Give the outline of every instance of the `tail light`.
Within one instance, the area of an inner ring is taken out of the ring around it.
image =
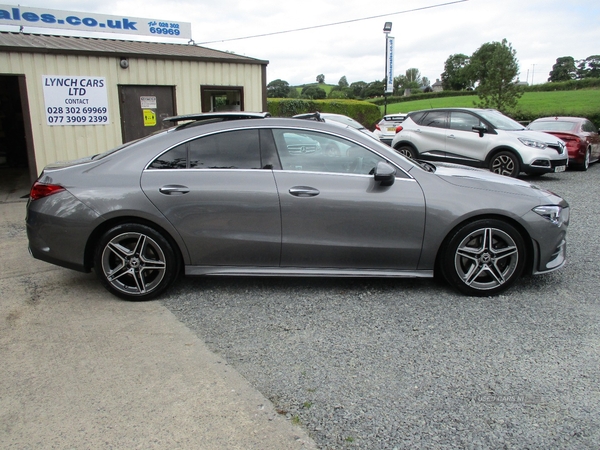
[[[36,181],[33,185],[30,191],[30,196],[31,200],[35,200],[46,197],[65,190],[65,188],[59,185],[51,184],[46,184]]]
[[[381,131],[381,129],[378,123],[377,125],[376,123],[375,128],[380,131]]]
[[[565,142],[567,149],[569,149],[573,151],[577,151],[579,148],[581,144],[581,140],[577,137],[569,138],[571,137],[561,137],[561,139]]]
[[[400,125],[399,124],[396,128],[396,133],[397,133],[403,130],[403,127]]]

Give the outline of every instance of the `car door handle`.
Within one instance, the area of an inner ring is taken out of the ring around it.
[[[289,189],[289,193],[292,195],[299,197],[311,197],[316,196],[320,194],[319,190],[314,188],[303,186],[296,186]]]
[[[159,187],[159,192],[166,195],[182,195],[188,193],[189,193],[190,189],[188,187],[180,185],[167,185],[160,188]]]
[[[448,137],[446,138],[452,139],[456,139],[455,136],[456,135],[451,134],[446,136]]]

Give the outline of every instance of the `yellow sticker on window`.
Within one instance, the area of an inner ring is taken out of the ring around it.
[[[148,109],[144,109],[143,111],[144,119],[144,126],[147,127],[151,127],[156,126],[156,115],[154,111]]]

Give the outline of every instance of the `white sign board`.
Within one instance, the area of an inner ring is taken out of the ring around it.
[[[109,123],[107,87],[105,77],[59,76],[50,76],[44,75],[42,78],[47,124],[52,126],[59,125],[104,125]]]
[[[93,13],[72,12],[40,8],[34,8],[19,6],[4,5],[0,4],[0,25],[10,25],[35,28],[45,28],[66,29],[85,32],[92,32],[115,33],[127,35],[141,35],[157,37],[191,39],[191,23],[160,19],[147,19],[132,17],[113,16]]]
[[[394,37],[387,37],[386,54],[386,84],[385,93],[393,93],[394,69]]]
[[[157,107],[157,100],[156,96],[141,96],[140,98],[141,108],[144,109],[156,109]]]

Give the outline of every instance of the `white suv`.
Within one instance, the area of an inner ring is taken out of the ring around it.
[[[400,153],[414,159],[451,162],[476,167],[486,168],[493,172],[516,178],[522,171],[530,175],[564,171],[568,163],[568,156],[564,142],[550,134],[528,130],[520,124],[495,110],[468,108],[442,108],[411,112],[398,129],[391,146]]]

